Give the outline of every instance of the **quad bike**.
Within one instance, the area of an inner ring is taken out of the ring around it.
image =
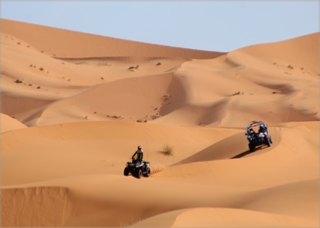
[[[256,121],[246,126],[246,131],[245,135],[247,136],[247,139],[249,142],[248,146],[250,151],[253,152],[257,146],[268,145],[266,146],[270,147],[272,143],[271,135],[268,132],[267,128],[264,122],[262,121]],[[256,127],[259,127],[259,132],[257,133],[252,129]]]
[[[127,162],[124,171],[124,175],[127,176],[130,174],[140,179],[142,177],[140,176],[149,177],[151,172],[149,167],[150,165],[150,163],[146,161],[141,161],[141,162],[134,160],[131,161],[133,162]]]

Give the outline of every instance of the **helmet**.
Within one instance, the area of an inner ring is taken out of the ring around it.
[[[140,145],[136,148],[141,149],[142,147]]]

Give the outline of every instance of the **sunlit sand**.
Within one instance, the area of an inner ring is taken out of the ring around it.
[[[2,226],[50,226],[189,227],[218,227],[231,226],[254,227],[319,227],[319,32],[283,41],[249,46],[226,53],[192,50],[130,41],[41,26],[1,19],[1,160]],[[273,139],[271,147],[263,146],[250,153],[244,127],[253,121],[264,120]],[[142,146],[145,160],[150,162],[151,172],[150,177],[123,176],[123,170],[138,145]],[[170,153],[163,153],[166,146],[171,148]]]

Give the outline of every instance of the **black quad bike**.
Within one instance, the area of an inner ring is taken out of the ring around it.
[[[127,162],[124,171],[124,175],[127,176],[130,174],[140,179],[142,177],[140,176],[149,177],[151,172],[149,167],[150,165],[150,163],[146,161],[139,162],[135,160],[132,160],[132,162]]]
[[[269,147],[271,146],[272,142],[271,135],[270,135],[264,122],[262,121],[255,121],[250,124],[246,126],[246,131],[245,135],[247,136],[247,140],[249,141],[248,147],[251,152],[255,151],[255,148],[259,146],[266,145]],[[258,128],[260,129],[257,132],[253,129]]]

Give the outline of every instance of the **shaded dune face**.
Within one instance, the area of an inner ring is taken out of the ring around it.
[[[1,19],[1,164],[2,226],[54,226],[171,227],[192,226],[223,227],[232,226],[255,227],[319,227],[319,198],[319,152],[319,32],[279,42],[249,46],[226,53],[171,47],[124,40]],[[264,120],[274,143],[270,147],[263,145],[250,152],[245,132],[245,126],[253,121]],[[151,174],[148,178],[142,177],[124,176],[124,167],[136,150],[137,145],[142,145],[145,160],[150,162]]]

